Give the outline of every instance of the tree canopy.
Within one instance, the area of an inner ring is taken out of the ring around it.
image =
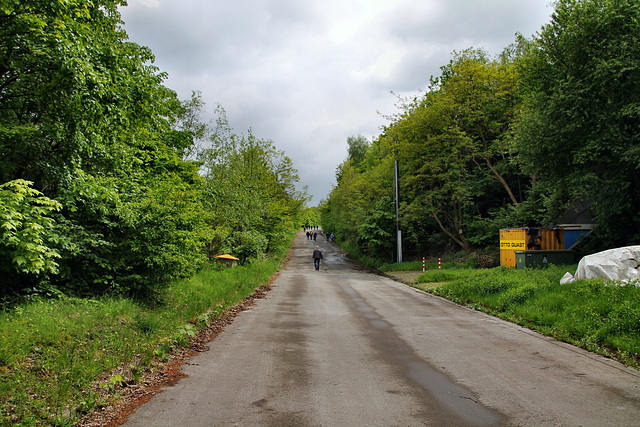
[[[640,145],[640,101],[636,93],[640,80],[640,3],[630,0],[600,0],[596,1],[559,1],[550,23],[544,27],[520,63],[520,71],[524,108],[517,124],[518,151],[527,171],[538,178],[546,197],[544,206],[552,216],[558,216],[578,200],[584,199],[591,203],[593,218],[599,228],[598,239],[604,247],[621,245],[640,239],[640,183],[638,176]]]
[[[451,62],[441,67],[441,75],[432,77],[427,92],[399,102],[400,112],[389,118],[390,123],[365,151],[355,150],[352,138],[347,141],[350,156],[339,168],[337,185],[322,206],[323,221],[338,231],[345,240],[359,245],[364,253],[390,262],[393,251],[381,251],[365,237],[388,236],[388,246],[394,247],[392,224],[380,225],[384,230],[370,227],[374,218],[381,218],[380,211],[386,204],[387,216],[392,214],[393,204],[376,203],[386,197],[393,197],[393,161],[398,160],[401,172],[400,211],[406,252],[411,256],[421,256],[451,250],[471,251],[486,248],[498,248],[498,229],[550,225],[568,221],[566,213],[577,206],[587,206],[597,227],[590,239],[589,251],[634,243],[640,236],[639,126],[637,88],[640,81],[640,3],[632,0],[557,0],[552,18],[530,41],[517,34],[516,41],[493,59],[480,48],[453,52]]]
[[[246,262],[276,249],[277,241],[294,223],[305,202],[305,195],[294,191],[298,176],[289,159],[269,141],[262,141],[251,135],[239,137],[226,127],[224,138],[203,116],[204,105],[197,91],[190,100],[180,101],[175,92],[163,85],[166,75],[153,65],[154,58],[150,49],[128,41],[117,7],[125,1],[101,0],[86,2],[29,0],[2,2],[0,9],[0,186],[0,269],[4,272],[0,297],[6,298],[27,293],[68,293],[78,295],[114,293],[146,297],[175,278],[189,276],[206,263],[216,250],[236,251]],[[218,123],[226,120],[222,110],[217,109]]]

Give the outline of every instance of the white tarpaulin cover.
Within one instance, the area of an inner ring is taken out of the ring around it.
[[[625,283],[640,280],[640,271],[638,268],[640,264],[640,246],[630,246],[605,251],[583,257],[579,263],[575,275],[567,272],[560,282],[562,284],[571,283],[578,279],[586,279],[599,277],[615,281],[620,281]]]

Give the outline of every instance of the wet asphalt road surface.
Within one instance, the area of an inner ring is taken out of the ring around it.
[[[189,360],[182,370],[188,376],[162,392],[131,415],[126,426],[444,426],[640,426],[640,373],[610,360],[554,340],[515,325],[469,309],[357,268],[339,252],[336,246],[319,237],[317,243],[307,240],[303,232],[296,238],[291,261],[275,281],[271,291],[251,309],[239,315],[211,344],[211,349]],[[311,256],[316,243],[322,249],[325,257],[320,270],[315,272]]]

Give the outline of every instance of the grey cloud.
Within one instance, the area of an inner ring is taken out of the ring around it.
[[[426,89],[430,76],[439,74],[439,67],[449,62],[451,51],[480,46],[495,54],[513,42],[515,31],[530,36],[548,20],[551,10],[546,7],[547,0],[394,0],[320,0],[301,1],[279,0],[128,0],[129,6],[121,10],[131,40],[150,47],[156,56],[156,65],[170,75],[166,83],[184,99],[194,90],[200,90],[211,109],[218,102],[224,107],[231,125],[240,134],[250,128],[257,137],[271,140],[293,160],[300,173],[301,185],[308,185],[315,202],[325,198],[335,183],[335,168],[346,157],[346,138],[351,135],[376,136],[387,121],[383,116],[395,113],[395,98],[390,92],[413,94]]]

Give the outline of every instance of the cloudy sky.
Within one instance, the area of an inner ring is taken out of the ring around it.
[[[346,137],[362,135],[370,139],[380,134],[380,127],[389,123],[383,116],[397,113],[396,96],[414,95],[426,89],[430,76],[439,75],[440,67],[448,63],[452,52],[472,47],[483,48],[494,55],[513,42],[517,31],[530,38],[548,21],[553,10],[548,0],[128,0],[128,6],[120,9],[131,41],[150,47],[156,56],[156,65],[169,76],[165,84],[176,91],[181,99],[188,99],[193,90],[200,91],[211,115],[216,104],[221,104],[235,133],[246,134],[249,128],[257,138],[271,140],[292,159],[300,177],[299,189],[306,185],[314,206],[327,197],[335,183],[335,168],[347,157]]]

